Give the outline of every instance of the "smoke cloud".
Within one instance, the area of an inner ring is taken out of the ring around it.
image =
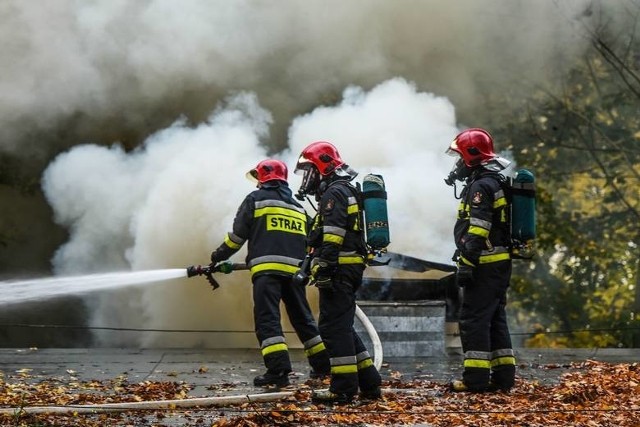
[[[369,88],[397,75],[408,79],[433,93],[444,94],[467,112],[481,108],[487,91],[504,90],[504,85],[552,78],[564,60],[581,51],[585,41],[580,30],[583,13],[592,2],[584,0],[529,2],[504,0],[441,2],[372,0],[368,1],[258,1],[160,0],[138,1],[118,0],[87,2],[53,0],[42,3],[8,0],[0,5],[0,33],[2,37],[0,81],[0,149],[14,152],[46,154],[90,138],[106,143],[124,139],[142,140],[184,114],[195,123],[205,119],[213,107],[232,90],[254,90],[284,132],[291,118],[335,99],[349,83]],[[282,139],[270,142],[276,148],[285,148]]]
[[[254,184],[244,179],[244,173],[267,155],[259,140],[267,136],[271,115],[259,105],[257,97],[247,92],[231,98],[198,127],[190,128],[179,122],[149,137],[139,149],[127,154],[120,147],[78,146],[58,156],[44,172],[43,188],[58,223],[72,230],[70,240],[57,251],[54,262],[59,275],[131,268],[135,270],[176,267],[206,262],[211,251],[221,243],[224,233],[230,229],[236,209]],[[456,133],[454,107],[447,99],[418,91],[412,84],[402,79],[391,79],[367,92],[355,85],[345,89],[342,101],[332,107],[320,107],[294,120],[290,130],[290,148],[280,156],[292,169],[299,153],[307,143],[320,139],[330,140],[339,148],[344,159],[361,173],[374,172],[385,176],[389,196],[389,209],[395,250],[444,262],[452,252],[450,230],[440,224],[450,223],[455,207],[449,189],[441,182],[451,165],[443,159],[443,143]],[[223,278],[224,286],[213,295],[204,280],[192,279],[179,283],[107,293],[93,302],[93,324],[158,329],[194,329],[251,330],[251,293],[246,272]],[[177,338],[153,333],[137,344],[148,346],[220,345],[221,337],[183,336]],[[103,335],[104,344],[133,345],[120,335]],[[295,190],[299,183],[293,175],[290,183]],[[244,252],[233,259],[241,263]]]
[[[447,263],[452,251],[450,224],[456,208],[451,189],[442,183],[453,161],[442,153],[454,135],[464,124],[481,125],[486,94],[504,93],[505,107],[523,95],[524,83],[553,82],[566,63],[585,48],[584,29],[594,14],[591,0],[528,2],[507,0],[440,2],[410,0],[326,1],[135,1],[118,0],[87,2],[57,0],[35,3],[16,0],[0,3],[0,33],[2,37],[0,81],[0,153],[29,160],[29,165],[42,163],[42,188],[57,224],[69,231],[69,238],[51,257],[56,274],[182,267],[205,262],[231,226],[238,205],[253,187],[243,174],[266,156],[280,157],[292,168],[302,147],[315,140],[329,140],[337,146],[345,160],[362,175],[372,171],[383,175],[388,186],[392,250]],[[246,272],[220,277],[221,288],[213,293],[202,278],[103,294],[90,300],[93,325],[177,329],[251,330],[251,288]],[[255,345],[255,338],[248,332],[243,343],[224,334],[102,334],[101,345],[188,346]],[[300,182],[290,176],[294,190]]]

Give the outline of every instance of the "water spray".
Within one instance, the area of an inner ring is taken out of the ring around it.
[[[185,277],[184,269],[159,269],[136,271],[100,273],[74,276],[63,276],[22,280],[10,280],[0,282],[0,288],[3,292],[0,296],[0,304],[12,304],[38,300],[44,300],[65,295],[79,295],[97,291],[106,291],[131,286],[164,282]]]

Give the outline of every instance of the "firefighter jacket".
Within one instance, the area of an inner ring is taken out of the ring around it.
[[[286,182],[281,181],[263,183],[261,188],[248,194],[238,209],[233,225],[233,230],[226,235],[224,241],[212,255],[212,261],[217,262],[227,259],[236,252],[248,241],[246,261],[252,276],[268,273],[273,274],[292,275],[297,272],[305,254],[308,218],[303,207],[293,198],[292,193]]]
[[[454,236],[459,255],[459,263],[473,266],[502,261],[510,259],[510,241],[509,204],[502,186],[501,176],[495,172],[480,168],[468,180],[462,192],[454,232]]]
[[[327,266],[318,275],[333,276],[337,273],[359,284],[364,267],[367,251],[364,234],[362,209],[358,190],[346,180],[338,179],[331,182],[323,193],[320,199],[318,215],[314,218],[309,238],[309,244],[313,249],[313,256]]]

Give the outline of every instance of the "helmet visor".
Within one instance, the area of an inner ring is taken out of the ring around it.
[[[310,164],[308,166],[300,169],[303,175],[302,182],[299,190],[299,194],[304,195],[315,195],[320,183],[320,175],[317,169],[314,165]]]
[[[450,156],[454,157],[458,157],[461,156],[461,152],[459,146],[458,148],[457,140],[454,140],[451,144],[446,150],[445,153]]]
[[[294,170],[294,174],[299,175],[304,175],[306,171],[315,166],[312,162],[303,156],[300,156]]]
[[[246,178],[252,182],[255,183],[259,183],[258,174],[257,170],[255,168],[253,169],[252,169],[246,173]]]

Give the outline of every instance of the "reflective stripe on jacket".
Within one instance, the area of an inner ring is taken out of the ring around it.
[[[461,262],[472,266],[502,261],[510,259],[509,203],[506,197],[499,178],[495,172],[481,171],[463,190],[458,210],[458,215],[454,230],[455,241],[461,255]]]
[[[270,273],[292,275],[297,271],[305,253],[306,239],[308,218],[303,208],[293,197],[291,191],[285,182],[263,184],[261,188],[248,194],[238,209],[233,225],[233,230],[228,233],[219,249],[228,257],[237,251],[248,241],[246,262],[252,275]]]
[[[314,256],[326,262],[330,266],[348,270],[351,266],[358,265],[358,272],[364,267],[366,255],[366,247],[362,222],[362,210],[358,201],[357,190],[346,181],[338,180],[331,183],[321,197],[318,213],[314,219],[309,241],[314,250]]]

